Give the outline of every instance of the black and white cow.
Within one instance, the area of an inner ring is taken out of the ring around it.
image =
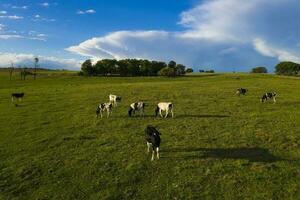
[[[136,114],[136,112],[139,112],[140,114],[140,116],[144,116],[144,112],[145,104],[144,102],[134,102],[136,103],[132,103],[129,108],[128,113],[129,117],[130,117]]]
[[[107,118],[111,115],[113,106],[113,104],[109,102],[110,103],[103,103],[99,104],[96,110],[96,115],[97,119],[100,113],[101,119],[103,116],[103,112],[106,111],[107,113]]]
[[[115,106],[113,107],[117,106],[117,102],[121,102],[121,97],[119,96],[110,94],[109,97],[109,102],[113,104],[111,105]]]
[[[238,88],[236,92],[236,93],[239,97],[241,95],[245,95],[248,90],[244,88]]]
[[[150,148],[152,148],[152,156],[151,161],[153,161],[155,156],[155,151],[157,155],[157,159],[159,159],[159,149],[161,141],[160,135],[162,135],[153,127],[154,126],[148,125],[145,130],[145,138],[147,145],[147,150],[148,154],[150,152]]]
[[[261,99],[261,102],[265,102],[269,99],[273,99],[273,102],[276,103],[276,99],[277,93],[275,92],[270,92],[263,94],[263,95]]]
[[[167,118],[170,111],[173,118],[174,115],[173,110],[173,106],[172,102],[162,102],[158,103],[156,108],[155,111],[155,115],[157,118],[158,114],[162,117],[163,117],[162,112],[163,111],[165,111],[166,112],[165,117],[166,118]]]
[[[12,93],[11,96],[12,102],[13,102],[15,98],[19,100],[20,100],[24,97],[24,93]]]

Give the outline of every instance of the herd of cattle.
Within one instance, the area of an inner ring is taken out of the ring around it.
[[[101,116],[101,119],[103,116],[103,112],[107,111],[107,119],[111,114],[114,106],[115,108],[122,98],[119,96],[110,94],[109,97],[109,102],[107,103],[102,103],[98,105],[96,111],[96,115],[97,117]],[[155,109],[155,116],[158,116],[158,114],[162,117],[167,118],[170,112],[172,117],[174,116],[173,109],[173,103],[171,102],[161,102],[159,103],[158,103]],[[135,116],[138,112],[140,116],[144,116],[144,110],[146,105],[145,102],[135,102],[129,105],[128,116],[130,117]],[[265,102],[269,99],[272,99],[275,104],[276,102],[276,96],[277,96],[276,92],[269,92],[264,94],[261,98],[261,102]],[[244,88],[238,88],[236,92],[237,96],[244,95],[245,95],[248,90]],[[162,112],[165,112],[165,116],[163,116]]]
[[[160,135],[161,135],[159,131],[154,127],[149,124],[145,130],[145,138],[147,145],[148,153],[150,152],[150,148],[152,148],[152,156],[151,160],[153,161],[156,153],[158,160],[159,158],[159,149],[161,141]],[[103,112],[107,111],[107,119],[111,115],[113,108],[116,107],[122,98],[119,96],[110,94],[109,97],[109,103],[102,103],[97,106],[96,112],[96,116],[99,117],[99,114],[103,118]],[[155,116],[158,116],[158,114],[162,117],[167,118],[170,112],[172,117],[174,116],[173,109],[174,106],[172,102],[161,102],[156,105],[155,111]],[[145,102],[137,102],[130,104],[128,112],[129,117],[134,116],[138,114],[143,117],[144,115]],[[276,92],[269,92],[264,94],[261,98],[261,102],[265,102],[269,99],[272,99],[275,104],[276,102],[276,96],[277,96]],[[16,99],[20,100],[24,97],[24,93],[11,93],[12,102]],[[246,94],[248,90],[244,88],[238,88],[236,92],[238,96]],[[165,112],[165,116],[163,116],[162,112]]]

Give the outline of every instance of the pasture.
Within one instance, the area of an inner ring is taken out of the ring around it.
[[[30,77],[24,82],[16,75],[11,82],[6,72],[0,72],[0,199],[300,199],[300,79],[273,75],[229,74],[201,75],[176,78],[148,77],[128,77],[124,78],[112,77],[78,77],[71,73],[47,75],[38,76],[36,82]],[[162,141],[160,151],[161,159],[150,162],[151,154],[147,155],[147,148],[144,139],[144,130],[147,124],[153,124],[161,133]],[[122,96],[122,101],[113,111],[111,118],[96,119],[95,109],[100,102],[108,102],[108,94],[116,94]],[[163,119],[154,117],[155,105],[161,101],[172,101],[174,105],[174,118]],[[136,117],[128,118],[127,113],[130,104],[139,100],[146,101],[145,118]],[[275,105],[272,101],[262,104],[260,98],[264,92],[275,91],[279,94]],[[12,104],[10,96],[11,92],[25,92],[24,99],[16,106]],[[250,89],[245,96],[238,97],[234,94],[239,87]]]

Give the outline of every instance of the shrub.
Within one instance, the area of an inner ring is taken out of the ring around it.
[[[256,67],[252,69],[251,72],[252,73],[268,73],[267,69],[265,68],[267,67]]]

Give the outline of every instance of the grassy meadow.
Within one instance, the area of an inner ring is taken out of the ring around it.
[[[218,74],[200,75],[175,78],[151,77],[80,77],[68,72],[43,73],[35,81],[30,77],[25,81],[20,80],[18,73],[10,82],[8,73],[0,72],[0,199],[141,199],[300,199],[300,79],[270,75],[238,74]],[[150,162],[151,154],[147,154],[144,138],[144,128],[149,124],[155,125],[162,134],[161,159]],[[116,94],[122,96],[122,102],[114,110],[111,118],[95,119],[95,111],[97,104],[108,101],[108,94]],[[161,101],[173,101],[175,118],[162,119],[154,117],[155,105]],[[147,105],[145,118],[136,117],[132,118],[126,117],[129,104],[139,100],[145,101]],[[260,98],[264,92],[275,91],[279,94],[276,102],[260,103]],[[16,106],[11,103],[10,94],[13,92],[25,92],[25,98]],[[248,88],[249,92],[244,96],[239,97],[234,94],[238,87]]]

